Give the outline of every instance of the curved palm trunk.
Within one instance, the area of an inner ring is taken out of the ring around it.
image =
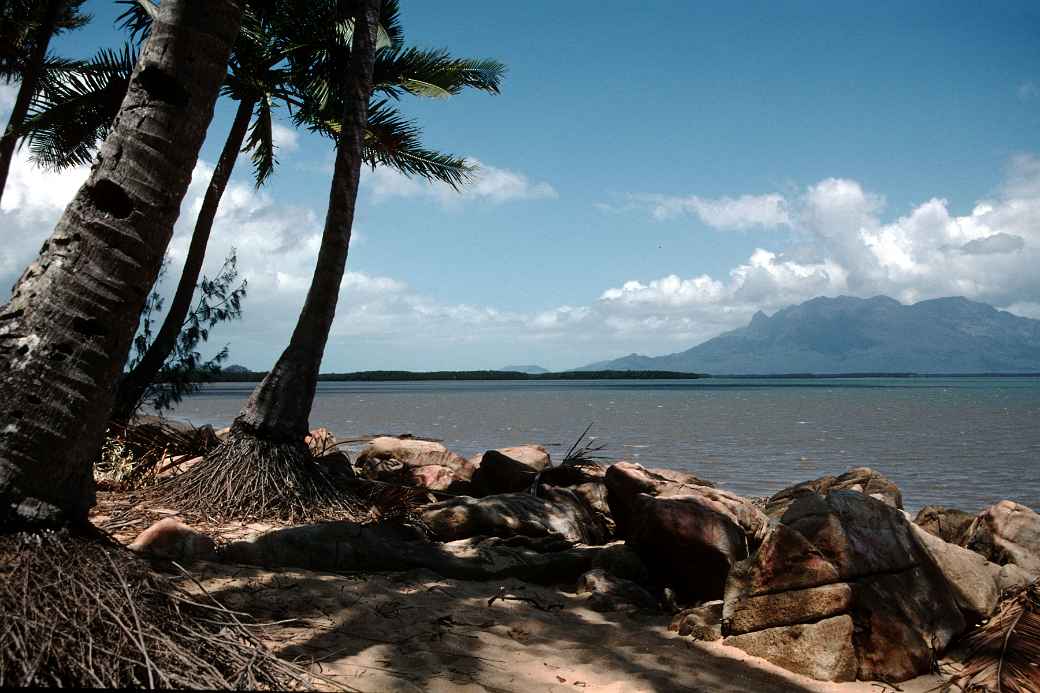
[[[243,10],[237,0],[163,0],[149,40],[135,68],[126,98],[88,179],[67,208],[37,260],[24,272],[0,314],[0,528],[84,522],[95,497],[91,469],[104,435],[117,378],[128,351],[146,296],[156,277],[210,119]]]
[[[317,262],[305,303],[289,344],[271,371],[255,389],[233,425],[234,433],[252,434],[271,441],[300,445],[308,430],[308,419],[316,389],[318,372],[335,313],[341,281],[345,270],[362,162],[362,149],[375,53],[375,32],[379,16],[380,0],[364,0],[360,5],[349,72],[347,80],[342,132],[338,143],[328,210]]]
[[[205,257],[208,242],[218,207],[247,134],[255,100],[242,100],[239,104],[232,126],[206,192],[195,226],[185,262],[176,291],[167,314],[154,340],[138,364],[122,378],[117,392],[112,418],[117,421],[125,421],[133,415],[148,387],[154,380],[176,345],[179,334],[190,309]]]
[[[48,0],[41,23],[34,41],[33,50],[23,75],[18,93],[4,133],[0,140],[0,201],[3,195],[18,138],[17,131],[24,121],[39,82],[50,41],[55,31],[63,0]]]

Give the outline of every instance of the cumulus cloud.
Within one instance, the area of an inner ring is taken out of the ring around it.
[[[297,130],[276,122],[272,124],[272,134],[274,143],[279,152],[284,153],[290,153],[299,150],[299,134]]]
[[[447,184],[437,181],[428,181],[415,177],[408,177],[388,167],[378,167],[373,170],[366,170],[363,176],[363,183],[370,191],[374,202],[380,202],[394,198],[423,198],[433,200],[446,207],[464,201],[481,200],[496,203],[519,200],[556,199],[559,193],[546,181],[533,181],[524,174],[484,163],[473,157],[466,161],[477,168],[470,182],[457,191]]]

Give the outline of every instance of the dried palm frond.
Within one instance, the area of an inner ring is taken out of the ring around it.
[[[590,423],[565,454],[561,464],[568,465],[574,464],[589,463],[598,464],[599,460],[609,459],[607,455],[596,454],[605,448],[606,443],[595,443],[595,437],[591,437],[586,441],[586,437],[594,423]]]
[[[199,428],[155,417],[146,417],[126,425],[112,423],[109,429],[100,460],[95,464],[95,476],[97,480],[117,489],[131,489],[153,479],[160,470],[164,460],[172,458],[189,459],[202,456],[219,445],[220,441],[210,426],[204,426]]]
[[[942,688],[943,693],[956,687],[968,693],[1040,693],[1040,582],[1035,582],[1005,597],[994,616],[967,637],[968,653],[963,670],[946,682]]]
[[[0,536],[0,687],[138,688],[282,690],[311,687],[311,678],[301,667],[278,659],[262,644],[256,627],[248,624],[246,615],[229,611],[214,600],[202,600],[177,586],[173,581],[152,571],[147,563],[120,546],[103,538],[78,536],[67,530]]]

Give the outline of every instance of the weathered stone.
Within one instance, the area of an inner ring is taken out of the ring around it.
[[[194,560],[209,560],[215,558],[215,542],[209,537],[172,518],[166,518],[155,523],[140,534],[128,547],[132,551],[149,557],[188,562]]]
[[[832,491],[842,490],[855,491],[874,498],[898,509],[903,509],[901,492],[895,484],[881,474],[869,468],[863,467],[853,469],[838,477],[827,476],[801,483],[778,492],[767,501],[765,511],[770,518],[780,518],[795,500],[803,496],[815,494],[825,495]]]
[[[550,457],[545,448],[539,445],[526,445],[490,450],[484,453],[472,479],[475,492],[480,495],[486,495],[526,491],[534,485],[540,473],[550,465]]]
[[[546,498],[524,493],[497,494],[477,499],[463,496],[442,501],[425,507],[422,511],[422,519],[436,538],[445,541],[485,535],[507,536],[517,535],[540,536],[556,534],[572,541],[588,544],[601,544],[607,539],[605,527],[568,489],[546,489]]]
[[[1015,564],[1034,577],[1040,576],[1040,515],[1024,505],[1004,500],[982,511],[972,523],[966,534],[964,545],[969,549],[981,554],[989,560],[1000,565]]]
[[[840,615],[814,623],[779,627],[728,637],[725,644],[737,647],[752,655],[761,657],[788,670],[819,680],[841,682],[855,680],[857,672],[857,659],[853,641],[853,621],[849,615]]]
[[[567,463],[554,467],[549,467],[543,470],[538,480],[540,484],[551,486],[568,488],[584,501],[588,507],[598,514],[606,524],[612,536],[615,529],[608,501],[605,480],[605,468],[593,462]]]
[[[650,577],[648,570],[638,553],[624,542],[619,541],[604,546],[603,551],[598,554],[593,565],[594,568],[601,568],[618,577],[630,580],[640,584],[648,583]]]
[[[362,477],[372,480],[420,487],[442,491],[462,492],[468,489],[468,481],[473,477],[474,467],[470,462],[436,442],[388,437],[381,437],[372,440],[358,457],[357,466]]]
[[[1035,577],[1021,568],[1013,564],[1007,564],[1003,566],[999,566],[993,563],[987,562],[987,565],[993,573],[996,582],[1001,593],[1011,589],[1023,587],[1034,581]]]
[[[849,611],[852,601],[852,589],[847,583],[836,583],[806,589],[780,592],[736,599],[726,603],[723,611],[724,631],[727,635],[736,635],[776,627],[816,621]]]
[[[753,557],[735,566],[728,579],[725,599],[727,616],[742,611],[739,629],[754,628],[781,618],[813,620],[837,609],[854,619],[856,663],[860,678],[898,682],[929,671],[932,663],[967,625],[946,578],[917,535],[926,533],[912,526],[901,511],[859,492],[839,490],[824,496],[809,493],[796,499]],[[752,636],[771,631],[792,633],[783,626],[752,631]],[[798,604],[819,598],[813,606]],[[776,646],[783,639],[769,639]]]
[[[234,542],[221,548],[218,555],[222,561],[269,567],[291,567],[335,572],[374,571],[396,571],[426,568],[445,577],[469,580],[499,580],[510,577],[542,584],[572,584],[582,574],[591,569],[592,562],[601,551],[599,547],[574,546],[557,538],[548,546],[546,540],[492,539],[478,541],[470,539],[438,544],[429,543],[419,530],[400,525],[330,522],[271,531],[248,540]]]
[[[968,530],[975,516],[968,512],[946,507],[930,505],[921,509],[915,518],[914,523],[929,533],[938,537],[949,543],[963,545]]]
[[[714,641],[722,638],[723,600],[714,600],[695,607],[682,610],[673,617],[669,630],[675,631],[681,636],[689,636],[696,640]]]
[[[646,610],[657,610],[657,601],[648,591],[634,582],[613,575],[603,569],[594,569],[585,573],[578,579],[576,593],[580,595],[589,595],[589,607],[596,611],[613,611],[633,609]]]
[[[699,479],[693,475],[662,469],[646,469],[640,465],[622,461],[614,464],[607,468],[604,478],[607,489],[607,498],[611,514],[617,527],[617,534],[622,537],[627,534],[635,500],[639,494],[647,494],[653,496],[683,495],[700,488],[714,488],[713,484]]]
[[[1000,569],[977,553],[947,542],[916,525],[910,525],[920,543],[935,563],[945,578],[959,607],[972,622],[989,617],[999,602],[1000,590],[997,578]]]

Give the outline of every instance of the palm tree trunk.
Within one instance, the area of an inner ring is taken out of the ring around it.
[[[48,0],[42,19],[33,43],[33,49],[23,73],[18,93],[4,133],[0,140],[0,201],[3,195],[18,138],[17,131],[27,116],[30,105],[40,79],[50,40],[54,33],[62,6],[64,0]]]
[[[200,212],[197,218],[188,252],[178,285],[168,312],[154,340],[140,361],[120,382],[112,415],[113,420],[124,422],[133,415],[149,385],[153,382],[175,346],[186,317],[191,308],[193,298],[205,257],[208,242],[218,207],[247,134],[256,100],[241,100],[239,104],[232,126],[206,192]]]
[[[243,11],[237,0],[163,0],[148,41],[135,68],[126,97],[90,175],[67,208],[39,256],[21,276],[8,303],[0,311],[0,528],[84,522],[95,497],[91,469],[103,439],[119,372],[125,360],[147,293],[155,280],[208,125]]]
[[[235,432],[255,435],[275,442],[300,443],[308,431],[308,419],[317,385],[318,372],[335,313],[341,281],[345,270],[360,176],[364,128],[367,122],[367,107],[372,88],[372,74],[375,55],[375,31],[378,23],[380,0],[365,0],[360,4],[346,89],[342,131],[338,143],[328,210],[317,262],[305,303],[289,344],[274,367],[254,391],[234,423]]]

